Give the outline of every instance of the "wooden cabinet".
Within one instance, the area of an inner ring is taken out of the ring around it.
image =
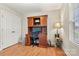
[[[31,42],[33,38],[32,37],[34,30],[34,28],[40,28],[42,29],[39,31],[43,33],[37,35],[39,35],[39,39],[38,37],[39,41],[39,46],[42,47],[47,47],[47,15],[43,15],[41,16],[29,17],[28,18],[28,33],[29,33],[31,34],[26,34],[26,45],[31,45],[32,42]],[[36,21],[37,20],[39,21]],[[37,29],[37,30],[38,30],[39,29]],[[36,30],[35,29],[35,31],[36,31]]]
[[[47,15],[43,15],[45,16],[33,17],[28,17],[28,27],[32,27],[35,26],[34,22],[34,18],[40,18],[40,22],[39,26],[47,26]]]
[[[28,27],[33,27],[34,22],[33,17],[28,17]]]
[[[47,26],[47,16],[41,16],[40,19],[41,26]]]
[[[25,45],[29,46],[30,45],[31,45],[30,35],[28,34],[26,34],[25,43]]]

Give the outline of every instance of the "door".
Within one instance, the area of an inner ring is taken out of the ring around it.
[[[10,46],[14,44],[18,43],[21,31],[20,24],[20,18],[14,14],[10,12],[6,11],[8,10],[2,9],[0,11],[0,50],[1,50]]]
[[[0,50],[2,50],[2,35],[1,24],[1,9],[0,11]]]
[[[1,49],[4,49],[7,45],[7,43],[4,43],[8,41],[7,39],[6,41],[6,11],[3,9],[1,9],[1,19],[0,17],[1,23],[0,21],[1,27]]]

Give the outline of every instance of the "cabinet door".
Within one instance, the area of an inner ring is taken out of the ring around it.
[[[30,45],[31,45],[30,35],[28,34],[26,34],[25,43],[25,45],[29,46]]]
[[[41,26],[47,26],[47,16],[41,16],[40,19]]]
[[[39,47],[47,47],[47,35],[42,33],[40,34],[39,35]]]
[[[28,26],[31,27],[33,26],[34,20],[33,22],[33,17],[28,17]]]

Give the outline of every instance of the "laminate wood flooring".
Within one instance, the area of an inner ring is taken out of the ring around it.
[[[28,46],[23,46],[20,44],[16,44],[12,46],[5,49],[1,51],[0,52],[0,56],[66,56],[63,50],[59,48],[52,47],[44,48],[38,47],[34,46],[36,47]]]

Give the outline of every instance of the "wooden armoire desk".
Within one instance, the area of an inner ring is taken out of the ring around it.
[[[39,35],[39,47],[47,47],[47,15],[40,15],[42,16],[38,16],[28,17],[28,34],[26,34],[26,42],[27,40],[26,45],[31,45],[31,36],[33,28],[40,28],[41,29],[41,33]],[[34,22],[37,21],[36,23]]]

